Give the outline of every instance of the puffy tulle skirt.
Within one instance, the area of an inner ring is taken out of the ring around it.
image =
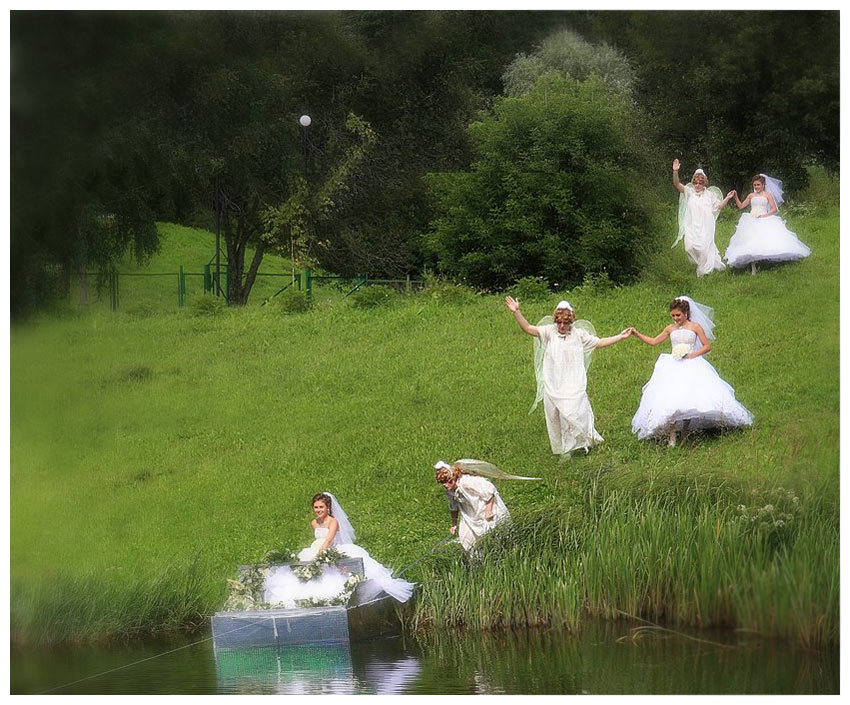
[[[307,582],[302,582],[293,574],[288,565],[271,568],[266,579],[265,601],[283,603],[288,607],[296,607],[296,600],[311,599],[326,600],[337,596],[344,588],[346,577],[331,566],[326,566],[321,576]],[[392,572],[370,556],[366,550],[354,544],[340,544],[333,546],[350,558],[362,558],[365,578],[372,583],[363,585],[377,596],[382,590],[400,602],[406,602],[412,595],[414,584],[404,580],[392,577]],[[299,552],[298,561],[311,561],[317,556],[317,549],[312,546]]]
[[[732,268],[743,268],[754,262],[772,261],[776,262],[800,260],[810,255],[810,249],[798,239],[794,233],[787,229],[783,220],[775,215],[758,219],[747,212],[741,217],[724,256]]]
[[[692,359],[677,360],[670,354],[661,354],[656,363],[652,376],[644,387],[639,407],[632,420],[632,430],[641,439],[657,436],[666,436],[673,426],[681,430],[687,420],[689,429],[721,428],[751,425],[753,420],[751,413],[735,398],[734,389],[720,377],[712,365],[702,356]]]

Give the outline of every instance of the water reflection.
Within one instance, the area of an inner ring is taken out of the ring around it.
[[[839,693],[839,650],[808,652],[752,635],[692,633],[703,642],[675,634],[642,632],[637,639],[627,623],[587,624],[578,634],[555,631],[486,635],[451,632],[422,639],[398,638],[363,642],[279,648],[269,647],[215,652],[210,641],[151,643],[121,646],[33,651],[11,650],[11,693],[38,693],[56,688],[57,693],[143,694],[222,693],[347,694],[789,694]]]
[[[313,695],[322,694],[397,694],[405,692],[417,678],[421,670],[419,659],[411,655],[398,654],[398,644],[393,641],[389,647],[395,656],[390,658],[380,654],[381,644],[376,642],[361,648],[344,643],[336,644],[258,647],[233,649],[215,649],[214,653],[220,693],[268,693]],[[352,648],[359,657],[352,661]]]

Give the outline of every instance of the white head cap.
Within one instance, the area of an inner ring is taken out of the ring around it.
[[[694,175],[700,174],[704,176],[707,176],[702,168],[699,168],[695,170]]]
[[[567,309],[571,311],[572,313],[573,309],[572,307],[567,300],[561,300],[557,305],[555,310],[563,309]]]
[[[449,469],[451,469],[451,466],[443,460],[439,460],[434,466],[434,470],[438,470],[442,468]]]

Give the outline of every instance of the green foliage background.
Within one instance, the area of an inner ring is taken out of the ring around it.
[[[583,83],[554,75],[539,78],[533,90],[517,98],[499,98],[493,105],[492,112],[468,128],[477,152],[470,172],[434,175],[430,179],[440,197],[438,216],[429,239],[442,270],[478,288],[502,290],[524,276],[543,276],[551,285],[567,289],[580,284],[587,275],[606,273],[612,281],[623,283],[634,279],[642,267],[640,253],[652,244],[653,223],[648,216],[646,189],[640,184],[649,164],[649,149],[634,129],[641,123],[628,99],[608,91],[602,81],[593,77]]]
[[[12,12],[11,17],[11,307],[15,316],[31,313],[66,291],[70,277],[83,266],[106,271],[128,251],[142,262],[158,248],[156,220],[212,227],[211,194],[226,192],[253,249],[264,231],[258,214],[290,199],[304,173],[325,174],[351,146],[342,125],[351,112],[369,124],[378,138],[357,173],[311,233],[313,255],[324,268],[343,275],[402,276],[436,265],[424,239],[435,213],[423,176],[429,173],[458,173],[475,167],[467,127],[505,91],[501,78],[535,78],[541,72],[582,64],[574,78],[585,79],[588,62],[626,93],[647,119],[637,128],[660,156],[644,167],[638,187],[653,201],[653,182],[667,174],[671,157],[679,156],[686,172],[702,165],[716,184],[741,189],[753,173],[764,170],[783,179],[792,193],[804,186],[812,163],[836,172],[839,164],[839,24],[837,12],[458,11],[250,12]],[[305,150],[296,120],[303,111],[314,115]],[[572,32],[583,38],[573,44],[561,40]],[[608,46],[587,56],[588,44]]]

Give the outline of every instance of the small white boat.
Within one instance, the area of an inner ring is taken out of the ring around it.
[[[375,586],[371,580],[365,579],[357,585],[348,604],[344,605],[282,609],[265,609],[216,612],[211,619],[214,650],[252,647],[334,644],[345,643],[400,633],[402,625],[402,604]],[[347,558],[340,561],[335,568],[364,577],[363,563],[361,558]],[[242,574],[253,566],[240,566],[238,571]],[[308,564],[295,562],[288,565],[292,568]]]

